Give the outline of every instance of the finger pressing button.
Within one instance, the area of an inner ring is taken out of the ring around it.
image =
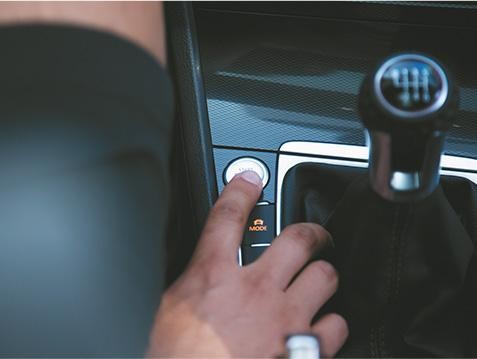
[[[269,171],[266,165],[262,161],[252,157],[242,157],[231,161],[225,170],[224,175],[224,183],[227,184],[231,181],[236,174],[246,171],[254,171],[262,179],[263,187],[267,185],[269,178]]]

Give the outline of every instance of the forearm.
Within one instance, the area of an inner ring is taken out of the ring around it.
[[[37,23],[58,24],[80,26],[110,32],[125,38],[144,48],[165,66],[166,60],[165,33],[162,2],[78,2],[4,2],[0,3],[0,25],[7,25],[27,23]]]

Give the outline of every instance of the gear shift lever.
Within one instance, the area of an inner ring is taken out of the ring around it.
[[[367,79],[362,88],[360,106],[363,121],[371,135],[370,174],[364,168],[335,164],[303,162],[290,169],[282,180],[281,229],[293,223],[312,222],[322,225],[332,234],[334,246],[316,257],[331,262],[340,274],[340,286],[335,296],[324,311],[341,313],[346,319],[352,334],[340,353],[344,357],[477,357],[477,185],[465,179],[453,176],[439,178],[439,163],[445,135],[457,105],[457,95],[442,67],[424,55],[396,55],[386,61]],[[413,203],[394,203],[414,200],[423,198]],[[372,191],[366,175],[371,176]]]
[[[401,202],[411,201],[423,198],[432,193],[439,183],[440,158],[446,133],[450,127],[457,108],[457,90],[452,84],[444,68],[434,60],[426,56],[415,54],[399,54],[389,58],[378,66],[375,72],[366,78],[361,88],[359,100],[359,110],[362,121],[369,132],[371,143],[369,158],[369,171],[371,184],[374,190],[384,198],[392,201]]]

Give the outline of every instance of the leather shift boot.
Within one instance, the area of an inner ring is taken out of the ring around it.
[[[334,247],[320,255],[335,265],[340,275],[339,291],[322,312],[338,312],[347,319],[351,335],[339,355],[354,357],[412,357],[423,356],[464,357],[477,355],[477,268],[474,249],[477,238],[477,187],[468,180],[455,177],[442,178],[440,187],[429,197],[419,202],[402,204],[392,203],[381,198],[370,189],[365,169],[304,163],[295,167],[288,172],[283,185],[282,228],[288,224],[305,221],[315,222],[325,226],[334,238]]]

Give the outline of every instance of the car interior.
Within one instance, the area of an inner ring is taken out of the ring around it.
[[[165,4],[168,41],[168,67],[174,84],[176,116],[171,164],[173,209],[168,230],[167,282],[171,284],[186,267],[208,213],[219,193],[236,173],[251,169],[262,177],[264,191],[249,219],[237,259],[244,267],[259,257],[287,224],[311,221],[322,225],[334,236],[334,246],[316,256],[333,262],[340,275],[339,291],[319,314],[333,311],[342,314],[348,321],[351,335],[338,356],[351,357],[471,357],[477,355],[477,261],[474,253],[477,237],[477,53],[474,46],[477,35],[477,5],[465,2],[182,2]]]

